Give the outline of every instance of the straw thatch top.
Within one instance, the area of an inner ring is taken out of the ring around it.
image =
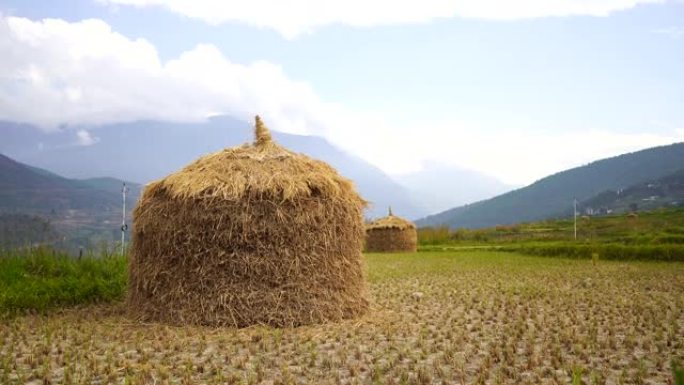
[[[255,118],[255,146],[263,146],[269,144],[267,143],[272,143],[272,138],[270,132],[261,119],[258,115]]]
[[[372,222],[366,226],[366,230],[383,229],[397,229],[402,230],[410,228],[416,228],[415,224],[407,220],[393,215],[390,206],[388,216],[378,219]]]
[[[172,197],[181,199],[204,198],[218,198],[228,200],[239,200],[247,195],[286,200],[298,197],[315,195],[346,200],[354,200],[360,205],[365,206],[366,202],[358,195],[351,181],[341,176],[328,164],[288,150],[273,142],[270,132],[257,115],[255,121],[255,143],[227,149],[201,157],[181,170],[147,186],[145,195],[167,193]]]

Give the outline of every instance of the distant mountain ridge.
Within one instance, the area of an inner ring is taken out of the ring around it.
[[[63,129],[58,132],[47,134],[32,126],[8,122],[0,122],[0,134],[8,140],[0,141],[0,152],[7,154],[20,161],[73,178],[85,178],[105,176],[145,183],[158,179],[178,170],[200,156],[215,151],[253,141],[253,132],[249,123],[221,115],[203,123],[175,123],[148,121],[93,127]],[[402,186],[378,168],[339,149],[320,137],[287,134],[273,131],[274,139],[289,149],[328,162],[346,177],[354,181],[361,195],[372,204],[366,215],[370,217],[383,216],[390,204],[399,215],[414,219],[427,215],[429,211]],[[78,145],[77,132],[82,129],[87,130],[95,143],[86,146]]]
[[[684,167],[674,173],[660,178],[638,183],[623,189],[605,191],[591,198],[578,203],[580,213],[588,215],[600,215],[612,213],[622,213],[635,211],[650,210],[665,207],[684,207]]]
[[[422,170],[396,177],[397,181],[409,190],[432,213],[440,212],[453,207],[471,203],[490,198],[504,193],[513,190],[515,186],[507,185],[495,178],[475,171],[453,166],[448,166],[434,162],[427,162]]]
[[[0,215],[3,245],[12,244],[7,238],[21,233],[21,239],[43,239],[56,237],[37,234],[29,234],[27,229],[39,229],[49,235],[55,230],[63,242],[62,246],[68,248],[83,246],[95,247],[99,241],[111,242],[119,237],[122,214],[122,196],[121,192],[123,181],[112,178],[74,179],[65,178],[51,172],[17,162],[10,158],[0,154]],[[141,192],[142,186],[127,181],[128,191],[126,202],[127,208],[127,222],[130,223],[130,214]],[[14,233],[12,227],[20,226],[25,227],[24,232]],[[42,230],[43,221],[46,227]]]
[[[684,143],[676,143],[671,145],[656,147],[593,162],[587,165],[564,171],[544,178],[530,185],[490,199],[452,209],[418,220],[417,225],[424,226],[446,225],[453,228],[463,227],[470,228],[478,228],[540,220],[562,215],[571,207],[574,197],[581,201],[591,198],[604,191],[623,189],[641,182],[657,179],[675,173],[684,166]]]
[[[121,206],[122,200],[121,195],[114,192],[113,185],[117,183],[119,192],[123,182],[112,178],[107,179],[108,186],[103,185],[102,179],[90,179],[78,180],[65,178],[51,172],[17,162],[6,156],[0,154],[0,212],[12,213],[35,214],[39,215],[68,210],[106,210]],[[128,204],[134,204],[141,186],[128,182],[135,192],[130,195]]]

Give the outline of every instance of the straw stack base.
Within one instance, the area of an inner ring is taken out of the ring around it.
[[[257,324],[288,327],[339,320],[359,316],[367,311],[368,303],[360,253],[364,230],[359,206],[317,197],[311,197],[281,202],[262,196],[246,196],[238,201],[206,199],[176,199],[159,189],[144,196],[137,209],[130,263],[129,291],[127,301],[130,314],[134,319],[180,325],[187,324],[242,327]]]
[[[379,228],[368,229],[366,239],[365,250],[369,252],[413,252],[417,251],[417,236],[416,229],[412,227],[407,227],[402,229],[391,227]]]

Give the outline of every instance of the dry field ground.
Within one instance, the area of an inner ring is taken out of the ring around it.
[[[587,261],[524,256],[506,253],[470,251],[367,256],[368,277],[373,305],[372,313],[360,319],[341,323],[288,329],[275,329],[261,326],[235,330],[133,323],[126,318],[121,304],[55,311],[46,316],[31,315],[0,321],[0,384],[55,384],[59,383],[174,384],[570,384],[666,384],[672,382],[671,361],[684,363],[684,264],[679,263]]]

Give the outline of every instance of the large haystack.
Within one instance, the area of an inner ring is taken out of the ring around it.
[[[134,213],[134,231],[130,257],[130,278],[127,305],[132,316],[142,321],[158,321],[176,324],[230,325],[239,327],[261,323],[277,326],[292,326],[338,320],[358,316],[367,310],[366,288],[362,271],[362,247],[364,232],[362,211],[366,203],[357,193],[352,183],[341,176],[327,164],[287,150],[274,143],[267,129],[256,117],[256,143],[225,150],[202,157],[178,172],[147,186]]]
[[[365,250],[371,252],[415,252],[417,249],[417,235],[416,226],[411,222],[407,220],[393,215],[390,207],[388,216],[377,220],[371,223],[366,226],[366,235]]]

